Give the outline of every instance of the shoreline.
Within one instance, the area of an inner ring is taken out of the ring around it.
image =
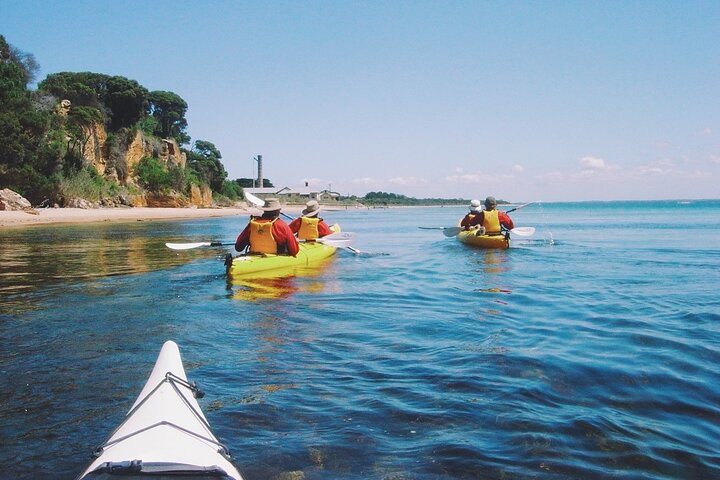
[[[197,208],[116,207],[91,209],[71,208],[44,208],[33,210],[32,212],[15,210],[11,211],[0,210],[0,229],[20,228],[38,226],[84,224],[110,222],[116,223],[140,221],[162,221],[187,220],[238,216],[247,217],[252,214],[257,216],[262,212],[254,207],[241,203],[234,207]],[[324,205],[322,210],[326,212],[369,209],[367,207],[351,207],[331,205]],[[282,212],[299,217],[305,205],[286,205],[282,207]],[[370,209],[377,208],[415,208],[420,206],[396,206],[383,207],[370,207]]]
[[[142,207],[83,209],[77,208],[55,208],[37,209],[32,212],[20,211],[0,211],[0,228],[21,228],[26,227],[110,222],[115,223],[142,221],[164,221],[200,219],[237,216],[246,217],[260,212],[256,209],[241,205],[236,207],[210,208],[160,208]],[[282,209],[287,212],[299,212],[303,209],[290,206]]]

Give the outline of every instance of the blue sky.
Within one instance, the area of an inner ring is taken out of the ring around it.
[[[1,0],[0,31],[12,45],[35,56],[41,67],[39,78],[62,71],[85,71],[126,76],[149,89],[173,91],[188,102],[188,132],[194,140],[209,140],[219,148],[230,178],[256,176],[254,156],[263,155],[265,176],[279,186],[309,185],[361,196],[370,191],[388,191],[416,197],[496,197],[512,201],[616,200],[720,197],[720,1],[252,1],[62,1]]]

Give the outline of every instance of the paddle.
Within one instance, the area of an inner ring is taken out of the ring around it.
[[[535,232],[535,227],[516,227],[512,229],[511,228],[510,233],[520,236],[532,236]]]
[[[444,235],[447,237],[453,237],[458,235],[464,229],[461,227],[417,227],[421,229],[425,229],[442,230]],[[535,227],[516,227],[508,231],[519,236],[532,236],[535,232]]]
[[[417,228],[423,229],[442,230],[444,235],[447,237],[453,237],[458,235],[464,229],[461,227],[421,227],[423,226]],[[535,227],[517,227],[509,231],[520,236],[531,236],[535,231]],[[527,203],[511,209],[504,213],[509,213],[520,209],[537,202],[529,202]]]
[[[197,248],[202,247],[212,247],[228,245],[233,245],[236,243],[224,242],[197,242],[193,243],[165,243],[166,247],[175,250],[185,250]]]
[[[442,230],[444,235],[447,237],[452,237],[456,236],[463,230],[462,227],[421,227],[423,226],[417,228],[423,229]]]
[[[518,210],[532,204],[537,203],[535,202],[529,202],[525,204],[524,204],[506,211],[505,213],[510,213],[514,211]]]
[[[316,239],[316,241],[320,243],[324,243],[338,248],[342,248],[348,250],[357,255],[361,254],[362,252],[352,247],[347,244],[335,244],[324,240],[339,234],[332,234],[327,236]],[[247,200],[251,203],[257,207],[263,207],[265,203],[263,200],[249,192],[243,192],[246,200]],[[280,214],[291,221],[295,218],[281,211]],[[354,235],[349,232],[339,232],[341,233],[345,233],[352,236],[349,238],[354,238]],[[346,242],[350,243],[351,239]]]
[[[354,239],[355,234],[351,232],[338,232],[316,240],[319,243],[323,243],[338,248],[349,248],[347,245],[351,243]],[[180,243],[165,243],[166,247],[175,250],[187,250],[202,247],[214,247],[230,245],[235,245],[235,242],[223,242],[215,241],[213,242],[202,242]]]

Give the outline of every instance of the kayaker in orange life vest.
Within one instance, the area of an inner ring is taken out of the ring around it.
[[[471,200],[470,211],[461,221],[460,226],[467,230],[479,225],[480,234],[495,235],[501,234],[502,227],[508,230],[514,229],[514,224],[508,215],[504,212],[496,210],[497,203],[495,197],[489,196],[484,201],[485,210],[483,211],[478,200]]]
[[[322,218],[317,217],[320,211],[319,203],[315,200],[311,200],[306,203],[306,208],[301,212],[303,216],[293,220],[289,225],[290,229],[297,235],[299,240],[308,240],[313,241],[317,239],[334,233]]]
[[[479,224],[481,220],[480,213],[482,209],[480,201],[476,199],[473,199],[470,204],[469,208],[470,212],[464,216],[460,223],[460,227],[463,227],[463,230],[468,230],[473,227]]]
[[[235,249],[240,252],[245,250],[249,246],[250,253],[267,254],[288,254],[295,257],[299,251],[299,245],[293,233],[285,222],[279,218],[281,206],[277,198],[267,198],[262,208],[263,212],[262,216],[252,216],[249,223],[236,239]]]

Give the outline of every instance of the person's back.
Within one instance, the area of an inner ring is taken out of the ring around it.
[[[480,224],[482,220],[482,216],[481,215],[482,211],[480,201],[476,199],[473,199],[470,204],[469,209],[470,210],[460,222],[460,226],[465,230],[468,230]]]
[[[333,233],[323,219],[318,217],[320,210],[319,202],[311,200],[306,203],[306,208],[301,212],[302,216],[293,220],[289,226],[292,232],[297,234],[298,239],[306,241],[314,241],[325,236]]]
[[[252,216],[248,224],[238,237],[235,244],[235,249],[240,252],[249,248],[249,252],[256,254],[271,254],[286,253],[295,257],[299,251],[299,246],[293,233],[287,224],[279,218],[281,207],[277,199],[269,198],[262,208],[263,212],[262,216]]]
[[[484,203],[485,209],[482,213],[481,221],[478,223],[482,225],[485,234],[490,235],[498,235],[502,234],[502,228],[509,230],[514,229],[514,224],[507,214],[496,209],[497,203],[494,197],[488,196]]]

